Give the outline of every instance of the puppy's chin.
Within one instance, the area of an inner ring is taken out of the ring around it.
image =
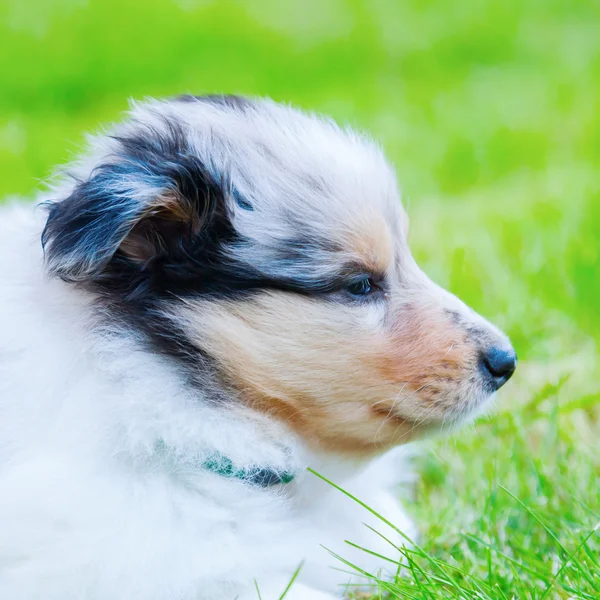
[[[418,410],[412,410],[410,416],[405,415],[400,408],[389,408],[377,402],[370,411],[382,422],[377,436],[374,441],[374,446],[396,446],[433,436],[444,434],[451,434],[463,426],[472,423],[479,418],[487,416],[492,412],[495,402],[496,392],[490,392],[482,388],[465,397],[457,396],[448,406],[443,408],[428,406],[424,403]],[[384,445],[383,437],[387,438]]]

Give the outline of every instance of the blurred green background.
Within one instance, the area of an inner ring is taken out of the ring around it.
[[[483,500],[500,480],[532,505],[553,509],[547,516],[583,526],[585,515],[574,510],[573,495],[600,514],[598,433],[600,297],[600,2],[593,0],[308,0],[291,2],[280,0],[218,0],[2,0],[0,7],[0,196],[31,195],[55,165],[69,160],[83,143],[85,133],[121,116],[129,98],[220,92],[262,95],[333,115],[337,120],[366,130],[382,143],[397,169],[411,219],[411,243],[418,259],[431,276],[509,332],[523,361],[515,377],[500,396],[500,415],[478,434],[466,433],[450,448],[438,446],[445,459],[428,462],[418,500],[425,521],[437,515],[425,539],[442,554],[453,548],[452,527],[466,527],[464,515],[485,514]],[[549,557],[556,549],[542,531],[524,542],[523,533],[540,527],[522,511],[511,516],[507,498],[497,516],[515,537],[497,537],[506,554],[519,556],[512,539]],[[502,572],[508,591],[522,598],[507,582],[514,574],[511,567]]]

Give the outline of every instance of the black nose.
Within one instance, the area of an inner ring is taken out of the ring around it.
[[[483,353],[482,358],[482,367],[486,375],[490,378],[497,389],[506,383],[510,378],[514,372],[517,364],[517,359],[515,351],[511,348],[506,348],[492,347]]]

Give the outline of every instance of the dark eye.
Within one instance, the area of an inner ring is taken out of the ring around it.
[[[373,279],[369,277],[366,277],[361,279],[354,282],[347,286],[346,291],[355,296],[366,296],[379,289],[379,287],[374,283]]]

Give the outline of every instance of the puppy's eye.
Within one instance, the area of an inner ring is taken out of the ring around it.
[[[346,287],[347,292],[354,296],[366,296],[380,289],[375,283],[371,277],[365,277],[355,281]]]

